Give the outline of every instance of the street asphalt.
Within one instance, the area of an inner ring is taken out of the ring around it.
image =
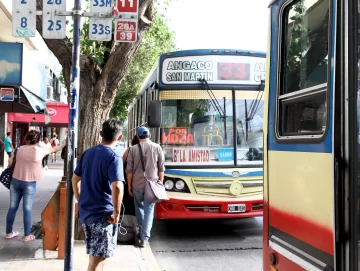
[[[161,270],[174,271],[207,271],[211,270],[222,271],[262,271],[262,217],[257,218],[226,220],[184,220],[162,221],[155,221],[150,242],[152,250],[159,265]]]

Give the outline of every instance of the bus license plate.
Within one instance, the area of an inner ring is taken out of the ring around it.
[[[241,213],[246,211],[246,205],[244,204],[229,204],[228,207],[228,213],[230,213],[241,212]]]

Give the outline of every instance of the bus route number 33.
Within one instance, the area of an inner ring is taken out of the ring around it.
[[[111,27],[112,26],[99,23],[100,24],[93,23],[92,26],[92,34],[95,35],[110,35],[111,33]]]

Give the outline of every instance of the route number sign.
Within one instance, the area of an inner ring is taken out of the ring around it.
[[[103,41],[111,41],[112,37],[112,20],[111,18],[107,19],[91,18],[89,22],[89,38],[90,40]]]
[[[12,35],[15,37],[35,37],[36,33],[36,1],[32,0],[12,0]]]
[[[112,4],[113,0],[91,0],[90,7],[90,12],[108,13],[111,13],[112,11]]]
[[[43,16],[42,21],[43,27],[42,34],[43,38],[48,39],[64,39],[66,36],[66,20],[65,16],[55,16],[55,9],[58,13],[59,11],[64,12],[66,11],[66,0],[43,0]]]
[[[104,41],[110,41],[112,38],[112,18],[90,18],[89,23],[89,40]],[[90,5],[90,12],[99,13],[112,13],[112,4],[113,0],[91,0]]]
[[[138,13],[138,9],[139,1],[137,0],[117,0],[117,8],[120,14],[121,13],[129,13],[127,14],[134,13],[135,15]]]
[[[114,32],[115,38],[114,38],[116,42],[136,42],[137,40],[137,24],[138,24],[137,20],[123,19],[119,19],[115,21],[115,30]]]

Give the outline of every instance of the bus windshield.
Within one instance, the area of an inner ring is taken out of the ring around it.
[[[263,119],[263,107],[262,92],[256,91],[236,91],[236,98],[234,102],[232,91],[213,90],[213,100],[206,90],[182,90],[180,91],[162,91],[161,95],[163,110],[162,126],[160,130],[160,142],[165,153],[166,164],[173,165],[234,165],[234,145],[236,141],[236,154],[238,165],[258,164],[262,166],[262,155],[263,135],[262,131]],[[234,123],[234,105],[236,114]]]

